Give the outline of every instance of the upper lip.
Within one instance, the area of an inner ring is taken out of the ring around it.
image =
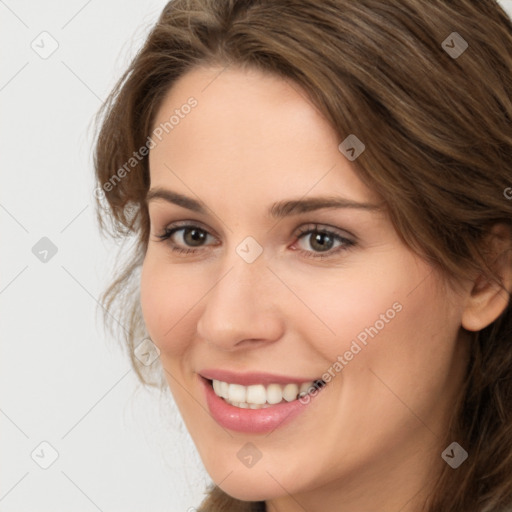
[[[260,372],[250,372],[238,373],[230,370],[214,369],[204,369],[197,372],[198,374],[207,379],[212,380],[217,380],[230,383],[243,385],[247,386],[257,384],[269,385],[274,383],[279,384],[285,384],[292,383],[301,384],[305,382],[310,382],[321,379],[317,378],[307,379],[300,377],[289,376]]]

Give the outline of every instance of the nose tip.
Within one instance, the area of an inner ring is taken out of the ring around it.
[[[272,274],[264,264],[255,265],[239,260],[224,277],[217,281],[204,300],[202,313],[197,324],[197,331],[200,338],[222,350],[231,350],[243,348],[254,348],[266,343],[273,342],[281,337],[283,330],[282,320],[280,316],[280,308],[275,294],[272,289],[275,285]]]

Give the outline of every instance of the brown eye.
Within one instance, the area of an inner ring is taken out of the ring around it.
[[[208,234],[204,230],[193,227],[194,228],[188,227],[190,228],[182,228],[183,230],[182,239],[185,241],[186,245],[193,246],[200,246],[207,238]]]
[[[319,251],[327,251],[331,249],[335,241],[331,235],[324,233],[310,233],[309,243],[314,250]]]
[[[329,229],[319,227],[315,225],[313,228],[307,227],[299,233],[298,239],[301,243],[304,239],[306,243],[299,244],[302,246],[301,252],[310,257],[324,258],[332,256],[351,247],[356,245],[356,242],[349,239]],[[307,245],[312,249],[308,250]],[[326,253],[325,255],[320,253]]]
[[[182,225],[173,227],[169,226],[165,229],[163,233],[157,236],[158,239],[162,241],[168,241],[172,251],[179,253],[192,253],[197,251],[193,248],[199,248],[207,243],[208,237],[215,238],[210,233],[196,225]]]

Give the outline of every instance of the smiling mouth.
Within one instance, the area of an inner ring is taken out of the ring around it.
[[[267,385],[257,384],[248,386],[211,379],[207,380],[213,388],[215,394],[229,404],[235,407],[249,409],[258,409],[271,407],[278,404],[295,401],[300,399],[314,391],[320,389],[326,385],[325,381],[318,379],[300,384],[291,383],[283,385],[275,383]]]

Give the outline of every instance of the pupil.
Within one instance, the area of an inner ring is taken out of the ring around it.
[[[187,234],[191,234],[190,235],[189,239],[193,242],[189,245],[199,245],[203,241],[205,237],[205,233],[199,230],[195,229],[188,229],[185,235],[185,239],[187,238]]]
[[[329,241],[329,235],[322,233],[318,233],[314,238],[314,243],[312,244],[313,248],[316,243],[320,244],[318,248],[322,251],[328,250],[330,248],[326,246],[330,245],[328,241],[327,245],[325,241],[326,237]]]

